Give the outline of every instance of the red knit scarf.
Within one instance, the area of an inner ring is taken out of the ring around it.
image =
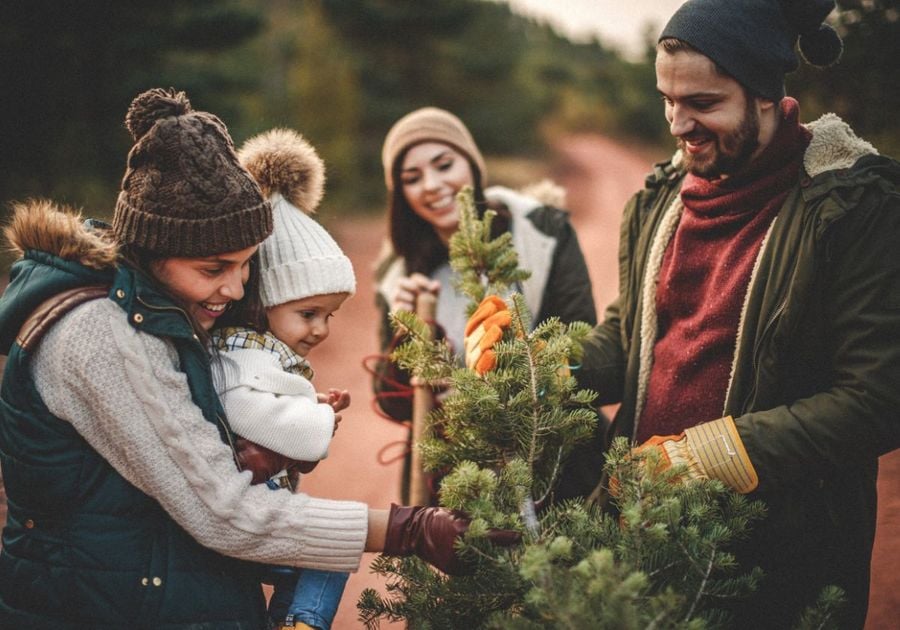
[[[755,262],[768,229],[797,178],[811,134],[798,123],[799,109],[796,99],[786,98],[782,101],[782,119],[774,138],[759,157],[741,171],[727,178],[711,180],[688,174],[682,187],[683,215],[663,257],[656,296],[658,328],[645,406],[640,418],[636,439],[641,442],[654,435],[678,434],[686,428],[721,417],[728,387],[742,306]]]

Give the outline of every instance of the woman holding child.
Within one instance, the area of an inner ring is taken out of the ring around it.
[[[442,509],[394,507],[376,511],[361,503],[325,500],[251,484],[252,472],[238,470],[243,458],[214,386],[209,347],[213,327],[250,324],[263,332],[258,291],[257,247],[272,231],[272,207],[248,172],[239,163],[224,124],[214,115],[193,110],[183,92],[155,89],[137,96],[125,120],[134,140],[111,227],[82,224],[77,216],[42,201],[19,205],[5,236],[20,253],[0,302],[0,351],[8,355],[0,396],[0,460],[10,508],[0,555],[0,628],[124,628],[261,629],[269,625],[259,581],[264,563],[340,571],[357,570],[363,550],[418,555],[446,571],[461,570],[452,542],[468,527],[465,517]]]

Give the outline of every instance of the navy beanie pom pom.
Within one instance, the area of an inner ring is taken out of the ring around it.
[[[822,23],[817,30],[802,34],[799,39],[799,49],[805,60],[812,65],[820,67],[827,67],[833,65],[840,59],[843,49],[843,43],[837,32],[830,26]]]

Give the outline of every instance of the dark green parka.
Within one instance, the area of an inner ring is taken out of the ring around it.
[[[738,333],[733,373],[722,415],[732,416],[759,477],[759,488],[750,496],[767,504],[768,514],[741,555],[746,564],[762,566],[767,575],[761,591],[746,606],[735,609],[737,623],[754,628],[788,627],[826,584],[841,585],[850,599],[842,627],[862,627],[867,604],[870,558],[875,526],[877,458],[900,445],[900,164],[878,154],[833,114],[808,125],[813,134],[800,178],[783,205],[764,244],[751,280]],[[626,207],[620,237],[620,294],[586,345],[580,384],[598,390],[603,403],[622,402],[608,437],[634,437],[655,341],[652,278],[648,280],[648,255],[669,208],[678,203],[683,174],[678,156],[658,166]],[[715,418],[695,418],[697,424]]]

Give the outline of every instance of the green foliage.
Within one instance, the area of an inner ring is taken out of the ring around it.
[[[222,69],[210,61],[216,54],[242,43],[261,29],[261,14],[234,1],[196,0],[89,2],[51,2],[47,0],[11,0],[0,4],[0,83],[8,95],[0,106],[0,202],[40,195],[77,206],[92,205],[91,214],[110,215],[131,141],[122,123],[131,98],[147,88],[173,86],[187,91],[196,107],[220,113],[226,121],[238,87],[232,71]]]
[[[465,187],[456,195],[460,214],[459,230],[450,238],[449,247],[450,264],[455,274],[456,288],[472,300],[472,309],[486,296],[503,294],[511,286],[528,278],[531,272],[519,269],[516,251],[512,246],[512,233],[505,232],[495,239],[491,239],[491,224],[496,215],[494,210],[486,210],[482,219],[478,218],[471,187]]]
[[[497,367],[483,375],[458,367],[444,342],[430,341],[425,324],[412,314],[399,314],[394,321],[408,337],[394,358],[425,382],[451,383],[450,393],[430,416],[430,437],[417,445],[428,468],[450,471],[441,481],[440,504],[467,512],[473,520],[457,551],[471,568],[471,576],[446,577],[416,559],[378,559],[372,568],[387,578],[387,597],[367,590],[359,601],[360,617],[368,627],[377,627],[379,619],[403,620],[412,628],[686,628],[727,627],[721,602],[752,592],[760,573],[741,574],[728,547],[746,536],[752,523],[763,515],[760,506],[714,482],[678,483],[679,469],[662,470],[653,454],[635,455],[623,439],[608,454],[606,471],[617,479],[620,490],[611,513],[583,502],[548,505],[562,463],[574,446],[588,437],[596,420],[593,391],[579,390],[568,369],[590,328],[583,322],[566,326],[552,318],[529,331],[530,316],[520,295],[514,293],[508,298],[513,322],[496,348]],[[517,274],[515,254],[507,238],[489,239],[491,214],[479,221],[471,203],[471,190],[461,195],[461,226],[451,245],[451,265],[463,276],[461,287],[475,304],[488,291],[506,293]],[[485,537],[490,527],[522,530],[524,544],[510,549],[493,548]]]
[[[832,585],[824,588],[815,605],[806,609],[802,615],[797,626],[797,630],[839,630],[840,625],[836,619],[836,614],[846,601],[844,591],[838,587]]]
[[[753,591],[760,576],[758,569],[742,575],[727,548],[747,536],[751,525],[762,516],[760,505],[732,492],[717,482],[678,483],[679,470],[660,470],[652,453],[635,455],[626,440],[620,438],[610,449],[605,471],[618,481],[620,492],[613,500],[615,511],[601,514],[596,507],[572,502],[552,508],[542,516],[543,536],[527,545],[519,561],[519,573],[529,586],[522,606],[495,616],[488,627],[515,629],[558,628],[676,628],[683,629],[728,627],[730,619],[720,607],[730,599],[745,596]]]

